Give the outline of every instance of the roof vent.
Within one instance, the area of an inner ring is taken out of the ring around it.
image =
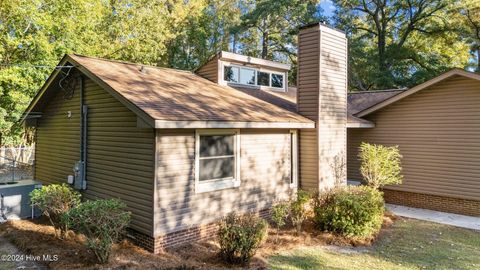
[[[142,65],[139,70],[141,73],[146,74],[147,72],[146,67]]]

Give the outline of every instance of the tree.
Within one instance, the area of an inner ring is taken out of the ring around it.
[[[16,124],[25,108],[64,54],[73,52],[86,55],[159,65],[169,65],[167,47],[178,37],[187,33],[184,31],[187,20],[201,15],[206,5],[206,0],[193,0],[186,2],[182,0],[129,0],[107,1],[81,0],[10,0],[0,2],[0,132],[2,139],[1,145],[18,145],[28,136],[24,136],[24,131]]]
[[[293,84],[296,83],[297,43],[297,36],[300,26],[326,19],[321,15],[321,11],[318,6],[320,1],[316,0],[258,0],[256,1],[247,1],[244,7],[244,14],[242,15],[240,24],[233,28],[232,31],[240,35],[240,39],[243,44],[240,51],[244,54],[271,60],[278,60],[291,63],[293,68],[288,80]]]
[[[460,25],[463,25],[463,33],[467,41],[471,47],[471,51],[472,55],[475,60],[475,65],[474,63],[473,68],[476,72],[480,72],[480,2],[476,0],[466,0],[461,2],[458,9],[460,17]]]
[[[363,179],[367,185],[377,189],[386,185],[395,184],[401,184],[403,177],[401,174],[401,155],[398,146],[387,147],[387,146],[364,143],[360,145],[358,156],[361,162],[360,171],[363,177]]]
[[[359,90],[394,88],[414,85],[452,67],[463,67],[468,60],[468,51],[465,42],[461,40],[447,19],[449,15],[453,4],[453,0],[333,0],[336,7],[335,22],[337,26],[345,29],[350,39],[350,83],[353,88]]]

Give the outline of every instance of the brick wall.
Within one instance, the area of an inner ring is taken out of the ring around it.
[[[137,245],[153,253],[158,253],[167,248],[173,248],[185,245],[194,242],[204,240],[215,237],[218,229],[218,222],[204,224],[206,225],[193,226],[187,229],[181,230],[164,235],[155,238],[136,231],[131,229],[127,229],[127,237]],[[268,220],[270,216],[270,209],[265,209],[258,212],[258,215]]]
[[[427,209],[460,214],[474,216],[480,216],[480,201],[468,200],[456,198],[432,195],[400,191],[388,190],[384,190],[385,201],[388,203],[403,205],[407,206]]]

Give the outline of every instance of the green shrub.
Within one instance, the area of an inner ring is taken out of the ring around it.
[[[392,184],[402,184],[401,165],[401,159],[402,157],[397,146],[388,147],[381,145],[377,145],[365,143],[362,143],[360,147],[359,157],[361,161],[360,171],[366,184],[374,188],[378,188]]]
[[[110,255],[112,244],[118,240],[129,223],[131,218],[131,213],[126,211],[126,204],[117,199],[110,199],[106,200],[95,200],[83,202],[75,208],[72,208],[65,216],[66,223],[77,233],[85,235],[87,248],[93,252],[100,263],[107,263]]]
[[[286,224],[286,220],[289,212],[289,206],[288,204],[284,202],[280,202],[272,207],[272,211],[271,218],[274,224],[276,225],[277,229],[277,241],[280,228],[284,226]]]
[[[382,193],[376,189],[364,186],[357,186],[355,187],[345,187],[334,189],[329,192],[322,195],[318,200],[314,207],[315,221],[321,230],[325,230],[342,234],[349,237],[353,236],[366,237],[376,234],[380,229],[383,220],[384,204]]]
[[[305,220],[306,220],[308,212],[308,207],[311,197],[309,193],[303,190],[298,190],[294,198],[291,200],[290,205],[290,217],[293,225],[295,226],[297,233],[300,233],[302,229],[302,225]]]
[[[66,224],[62,222],[62,216],[72,208],[78,205],[80,202],[81,195],[65,184],[53,184],[42,186],[42,188],[33,190],[29,195],[32,206],[36,206],[41,210],[42,214],[46,216],[54,227],[56,231],[60,229],[60,236],[64,235],[68,228]]]
[[[242,215],[238,215],[234,213],[231,213],[220,222],[218,234],[218,238],[220,246],[220,255],[227,263],[241,263],[241,264],[249,262],[263,242],[266,240],[268,227],[268,223],[259,217],[252,214]]]

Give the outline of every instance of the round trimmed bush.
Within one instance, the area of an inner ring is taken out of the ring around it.
[[[364,186],[357,186],[353,187],[343,187],[335,189],[319,197],[314,208],[315,217],[315,221],[319,228],[323,230],[334,232],[347,236],[368,237],[378,233],[382,225],[384,210],[384,205],[383,194],[379,191],[373,188]]]

